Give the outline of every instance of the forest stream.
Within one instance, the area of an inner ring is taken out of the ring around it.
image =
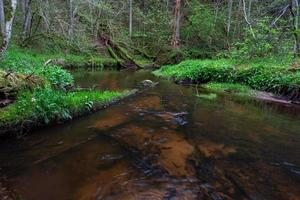
[[[156,87],[150,88],[111,107],[91,115],[74,120],[70,123],[58,125],[34,131],[18,140],[8,139],[0,140],[0,173],[4,180],[2,187],[9,191],[11,198],[18,198],[27,200],[52,200],[125,199],[152,200],[159,199],[174,200],[207,199],[212,200],[243,199],[300,200],[300,106],[238,97],[227,94],[219,94],[213,99],[204,97],[211,92],[192,86],[179,85],[167,80],[159,79],[146,71],[130,72],[104,71],[102,72],[74,72],[76,83],[84,88],[90,87],[101,90],[120,90],[136,88],[141,81],[148,79],[159,82]],[[197,92],[203,94],[201,98],[196,96]]]

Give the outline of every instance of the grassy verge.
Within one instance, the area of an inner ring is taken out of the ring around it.
[[[59,90],[55,90],[51,88],[36,88],[34,92],[26,91],[19,92],[16,102],[2,109],[1,108],[0,123],[0,135],[7,132],[15,132],[24,129],[30,129],[33,125],[34,127],[56,122],[70,120],[75,117],[104,108],[109,105],[133,93],[129,91],[120,92],[102,91],[104,92],[94,91],[74,91],[66,93],[66,92]]]
[[[32,127],[40,126],[54,122],[68,120],[80,115],[103,108],[110,104],[115,102],[131,94],[133,92],[126,91],[122,92],[98,91],[69,90],[74,87],[74,83],[73,76],[67,71],[56,65],[50,64],[45,67],[44,63],[49,57],[46,55],[27,53],[21,50],[15,51],[10,51],[5,59],[0,62],[0,100],[7,98],[15,100],[12,104],[0,109],[0,134],[10,132],[18,132],[24,129],[29,129]]]
[[[287,97],[288,99],[300,101],[300,69],[297,64],[293,60],[288,58],[282,59],[277,59],[267,58],[269,59],[255,60],[243,64],[233,60],[190,60],[184,61],[176,65],[172,65],[164,66],[160,69],[154,72],[155,75],[176,80],[177,81],[187,81],[201,83],[215,82],[218,83],[233,83],[247,86],[252,89],[270,92]]]
[[[118,62],[114,59],[109,57],[105,57],[100,55],[75,55],[71,54],[53,53],[40,54],[40,53],[34,51],[30,52],[27,50],[17,48],[11,49],[7,52],[6,58],[0,64],[0,66],[7,69],[18,70],[26,71],[29,67],[29,71],[33,67],[40,67],[44,65],[48,60],[52,60],[52,65],[57,65],[68,68],[79,68],[96,67],[94,68],[112,67],[117,66]]]

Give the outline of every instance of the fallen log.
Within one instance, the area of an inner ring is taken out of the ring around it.
[[[27,75],[14,73],[10,72],[7,72],[0,70],[0,107],[4,107],[13,102],[18,91],[22,90],[23,89],[32,89],[43,84],[42,80],[41,80],[37,78],[32,74]]]
[[[115,59],[122,67],[126,68],[130,68],[133,66],[139,68],[144,68],[137,62],[136,62],[134,58],[120,45],[116,42],[112,40],[109,36],[105,35],[100,35],[98,38],[98,43],[99,43],[106,48],[111,57]]]

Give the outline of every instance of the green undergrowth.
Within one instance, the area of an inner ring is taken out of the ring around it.
[[[122,92],[98,91],[79,91],[65,92],[61,90],[57,90],[47,87],[45,88],[36,88],[33,92],[29,91],[23,91],[18,94],[16,102],[0,110],[1,113],[0,118],[0,127],[8,124],[11,125],[18,124],[22,122],[30,121],[37,122],[43,122],[47,124],[53,121],[61,121],[71,119],[75,115],[105,106],[123,97],[127,96],[130,92],[126,91]]]
[[[213,82],[222,83],[236,83],[247,86],[253,89],[258,90],[272,92],[279,95],[283,95],[293,99],[300,99],[300,69],[297,63],[290,58],[279,59],[267,58],[266,59],[254,60],[244,63],[233,60],[226,59],[214,60],[187,60],[175,65],[170,65],[164,66],[160,69],[154,72],[155,75],[180,81],[187,80],[192,82],[203,83]]]
[[[4,60],[1,62],[0,66],[3,67],[15,70],[23,70],[21,71],[31,70],[32,67],[42,67],[47,61],[52,60],[52,63],[59,65],[63,65],[63,67],[72,67],[76,68],[89,67],[96,67],[113,66],[117,64],[116,60],[112,58],[99,55],[85,54],[80,55],[68,54],[58,53],[60,52],[52,53],[40,53],[33,50],[29,50],[17,48],[13,49],[11,48],[7,53]]]
[[[84,55],[80,56],[76,55],[62,55],[56,54],[58,55],[53,55],[49,58],[56,60],[58,64],[60,61],[63,62],[63,66],[69,68],[95,68],[99,68],[101,69],[105,67],[116,67],[118,64],[117,60],[114,59],[109,57],[105,57],[98,55]]]
[[[16,73],[35,76],[42,79],[46,86],[53,86],[58,87],[63,89],[67,86],[73,85],[74,81],[72,75],[68,72],[57,65],[49,65],[45,66],[44,64],[48,59],[45,55],[29,53],[19,49],[11,50],[7,53],[5,57],[0,63],[0,69],[8,72],[10,71]]]
[[[20,124],[30,124],[29,127],[38,124],[47,124],[54,121],[62,121],[70,119],[75,116],[80,115],[86,112],[99,109],[130,94],[128,91],[120,92],[85,90],[74,90],[74,78],[69,72],[58,65],[50,64],[45,65],[46,60],[62,57],[59,55],[51,55],[31,53],[21,49],[11,49],[3,60],[0,61],[0,74],[2,78],[0,82],[0,95],[1,93],[1,88],[6,88],[14,90],[14,97],[8,97],[16,100],[13,103],[0,109],[0,134],[4,132],[8,132],[16,126],[20,127]],[[68,59],[75,63],[81,62],[82,56],[69,55],[63,59]],[[33,82],[37,80],[39,84],[32,84],[32,87],[27,87],[25,84]],[[19,128],[17,131],[23,128]]]

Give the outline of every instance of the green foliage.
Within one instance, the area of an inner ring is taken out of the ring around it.
[[[187,47],[189,48],[185,48],[182,50],[183,52],[184,59],[204,59],[213,58],[216,53],[212,50],[210,49],[206,49],[191,47]]]
[[[235,71],[231,61],[227,60],[215,60],[217,61],[209,60],[188,60],[180,63],[176,65],[171,65],[162,67],[161,69],[155,72],[155,74],[160,75],[166,77],[174,78],[176,80],[183,80],[188,79],[192,81],[208,82],[212,80],[222,82],[228,79],[232,76],[232,72]]]
[[[74,81],[72,75],[68,72],[60,67],[55,65],[50,65],[44,66],[44,63],[48,60],[51,55],[45,55],[30,53],[24,51],[19,49],[12,51],[10,50],[4,60],[0,61],[0,68],[7,71],[12,71],[23,74],[32,75],[42,78],[45,82],[46,85],[50,85],[61,88],[65,88],[66,86],[73,85]]]
[[[183,42],[186,46],[185,50],[187,57],[191,59],[200,58],[211,58],[215,54],[217,49],[224,49],[224,30],[222,29],[223,25],[222,23],[223,15],[216,16],[214,12],[214,8],[209,4],[199,3],[199,1],[192,1],[188,3],[189,13],[187,19],[182,28],[182,36]]]
[[[238,83],[249,86],[254,89],[272,92],[274,93],[281,94],[285,88],[293,88],[288,92],[292,93],[294,89],[294,92],[299,93],[299,87],[293,87],[296,85],[300,85],[300,71],[295,72],[289,69],[288,65],[291,65],[292,60],[287,58],[285,59],[273,59],[271,58],[258,61],[253,60],[252,62],[241,64],[238,62],[231,60],[191,60],[182,62],[177,65],[171,65],[165,66],[153,73],[167,78],[173,78],[178,81],[183,80],[189,80],[195,82],[200,82],[204,83],[209,82],[234,83]]]
[[[50,84],[50,85],[54,86],[58,88],[64,89],[68,86],[72,86],[74,83],[73,77],[70,73],[58,66],[54,65],[50,65],[45,67],[37,69],[34,73],[38,76],[44,77]]]
[[[110,92],[106,91],[102,92],[98,91],[75,91],[69,92],[65,91],[66,87],[74,84],[73,76],[68,72],[60,67],[55,65],[50,65],[44,66],[45,61],[60,55],[44,55],[29,53],[19,50],[15,51],[9,51],[6,59],[0,63],[0,67],[7,71],[13,71],[22,74],[33,75],[44,80],[44,85],[41,87],[31,88],[31,90],[25,90],[29,87],[22,87],[17,96],[16,102],[0,110],[0,126],[7,124],[12,125],[27,121],[39,122],[43,122],[47,124],[53,121],[71,119],[73,115],[90,110],[96,107],[104,106],[109,103],[128,94],[126,91],[122,93],[118,92]],[[82,57],[79,56],[69,55],[66,59],[73,62],[79,62]]]
[[[202,39],[200,40],[205,41],[209,40],[213,32],[215,24],[214,19],[215,19],[213,11],[209,6],[198,3],[200,2],[193,1],[191,4],[189,17],[188,20],[189,23],[186,26],[184,30],[184,34],[186,38],[187,39],[191,39],[196,36],[196,37]]]
[[[246,34],[242,41],[236,42],[232,51],[231,52],[231,56],[235,59],[239,59],[243,60],[252,59],[256,57],[260,57],[261,58],[270,56],[278,53],[282,53],[287,50],[284,50],[284,45],[280,44],[282,42],[280,38],[281,33],[278,29],[270,27],[268,19],[264,19],[257,22],[253,28],[251,33],[250,27],[245,28]],[[255,39],[253,36],[254,33]]]
[[[128,93],[126,91],[122,93],[118,92],[110,92],[106,91],[102,92],[98,91],[78,91],[67,93],[59,90],[55,90],[48,87],[44,88],[37,88],[33,93],[29,91],[24,91],[19,94],[15,103],[1,109],[0,121],[0,125],[7,124],[16,124],[27,120],[38,121],[42,121],[46,123],[58,120],[64,120],[71,119],[74,114],[85,111],[90,110],[96,105],[105,105],[112,101],[122,97]]]

